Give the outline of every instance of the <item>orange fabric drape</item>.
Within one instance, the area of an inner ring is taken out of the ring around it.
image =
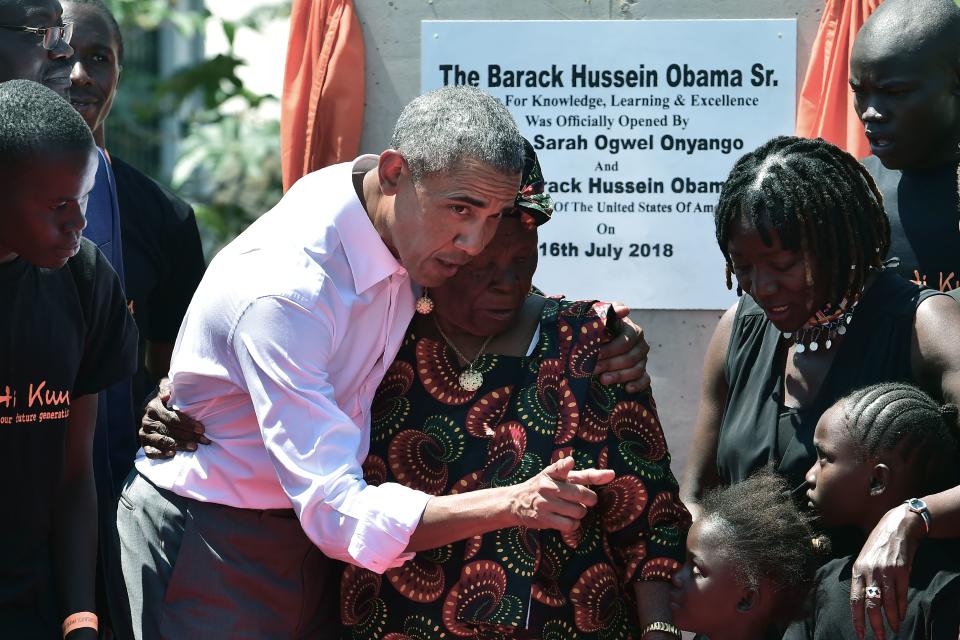
[[[352,159],[358,154],[364,107],[364,89],[365,71],[363,38],[352,0],[292,0],[290,30],[281,104],[281,154],[284,191],[305,174],[331,164]]]
[[[870,155],[869,145],[863,133],[863,127],[854,111],[853,96],[848,84],[850,53],[858,30],[882,0],[827,0],[825,5],[801,92],[797,116],[796,135],[803,137],[821,137],[860,158]]]

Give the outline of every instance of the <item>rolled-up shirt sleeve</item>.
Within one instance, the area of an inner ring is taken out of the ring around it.
[[[381,573],[402,564],[413,555],[404,551],[431,495],[394,483],[372,486],[365,484],[361,465],[367,451],[366,425],[358,426],[337,404],[327,367],[335,342],[337,328],[332,317],[284,297],[273,296],[256,299],[243,313],[230,339],[256,414],[263,440],[284,492],[289,498],[307,536],[328,556]]]

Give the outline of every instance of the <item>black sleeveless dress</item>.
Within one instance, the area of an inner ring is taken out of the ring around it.
[[[838,399],[858,388],[884,381],[912,381],[911,348],[914,315],[918,304],[937,292],[922,288],[890,272],[882,272],[864,294],[814,402],[800,409],[784,407],[785,342],[757,304],[748,295],[742,298],[736,312],[725,364],[725,373],[729,389],[718,441],[717,466],[722,483],[737,483],[768,464],[787,479],[796,494],[803,495],[806,473],[817,458],[811,441],[819,416]]]

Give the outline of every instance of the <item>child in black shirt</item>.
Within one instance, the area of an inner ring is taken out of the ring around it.
[[[97,405],[97,392],[132,374],[135,365],[137,334],[116,275],[95,246],[81,237],[86,199],[94,183],[98,161],[91,132],[70,104],[39,84],[18,80],[0,84],[0,181],[3,203],[0,209],[0,486],[0,501],[8,518],[0,533],[0,632],[4,637],[50,639],[66,636],[71,640],[95,638],[94,587],[97,535],[97,518],[91,454]]]
[[[957,483],[958,426],[956,405],[939,405],[919,388],[903,383],[883,383],[855,391],[829,408],[817,424],[814,439],[818,460],[807,474],[809,502],[825,526],[854,526],[866,537],[885,513],[895,508],[911,509],[929,533],[930,517],[922,500],[914,498],[948,489]],[[822,639],[827,640],[857,639],[850,604],[852,586],[863,590],[869,627],[883,627],[887,638],[919,640],[956,640],[960,629],[960,539],[924,539],[919,543],[910,570],[906,602],[900,602],[902,619],[895,632],[883,618],[883,600],[893,595],[893,586],[878,578],[873,584],[850,585],[854,556],[835,559],[819,569],[814,608],[809,619],[790,628],[784,640]]]

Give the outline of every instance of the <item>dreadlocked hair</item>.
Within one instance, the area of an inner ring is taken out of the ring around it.
[[[860,292],[871,269],[881,269],[890,244],[890,226],[883,207],[882,196],[874,180],[862,165],[852,156],[824,140],[781,136],[772,139],[736,162],[722,188],[715,214],[716,239],[726,260],[726,285],[732,289],[733,264],[728,251],[731,229],[741,219],[757,230],[766,246],[772,244],[771,232],[775,230],[784,249],[801,252],[805,260],[807,287],[812,293],[814,278],[830,278],[829,295],[831,304],[838,305],[845,297],[851,298]]]
[[[958,450],[960,446],[960,427],[957,420],[958,410],[955,404],[939,405],[932,397],[914,385],[898,382],[889,382],[873,385],[854,391],[837,402],[842,406],[847,430],[866,455],[874,459],[894,451],[904,463],[904,467],[914,473],[917,492],[926,494],[939,492],[957,484]]]
[[[813,586],[816,569],[829,550],[829,539],[815,534],[810,515],[802,511],[790,497],[787,481],[767,467],[758,471],[744,481],[709,492],[703,499],[701,518],[705,521],[712,519],[717,523],[718,553],[736,567],[738,580],[742,586],[757,588],[762,578],[775,589],[777,605],[774,610],[778,622],[788,622],[802,616],[806,597]]]

